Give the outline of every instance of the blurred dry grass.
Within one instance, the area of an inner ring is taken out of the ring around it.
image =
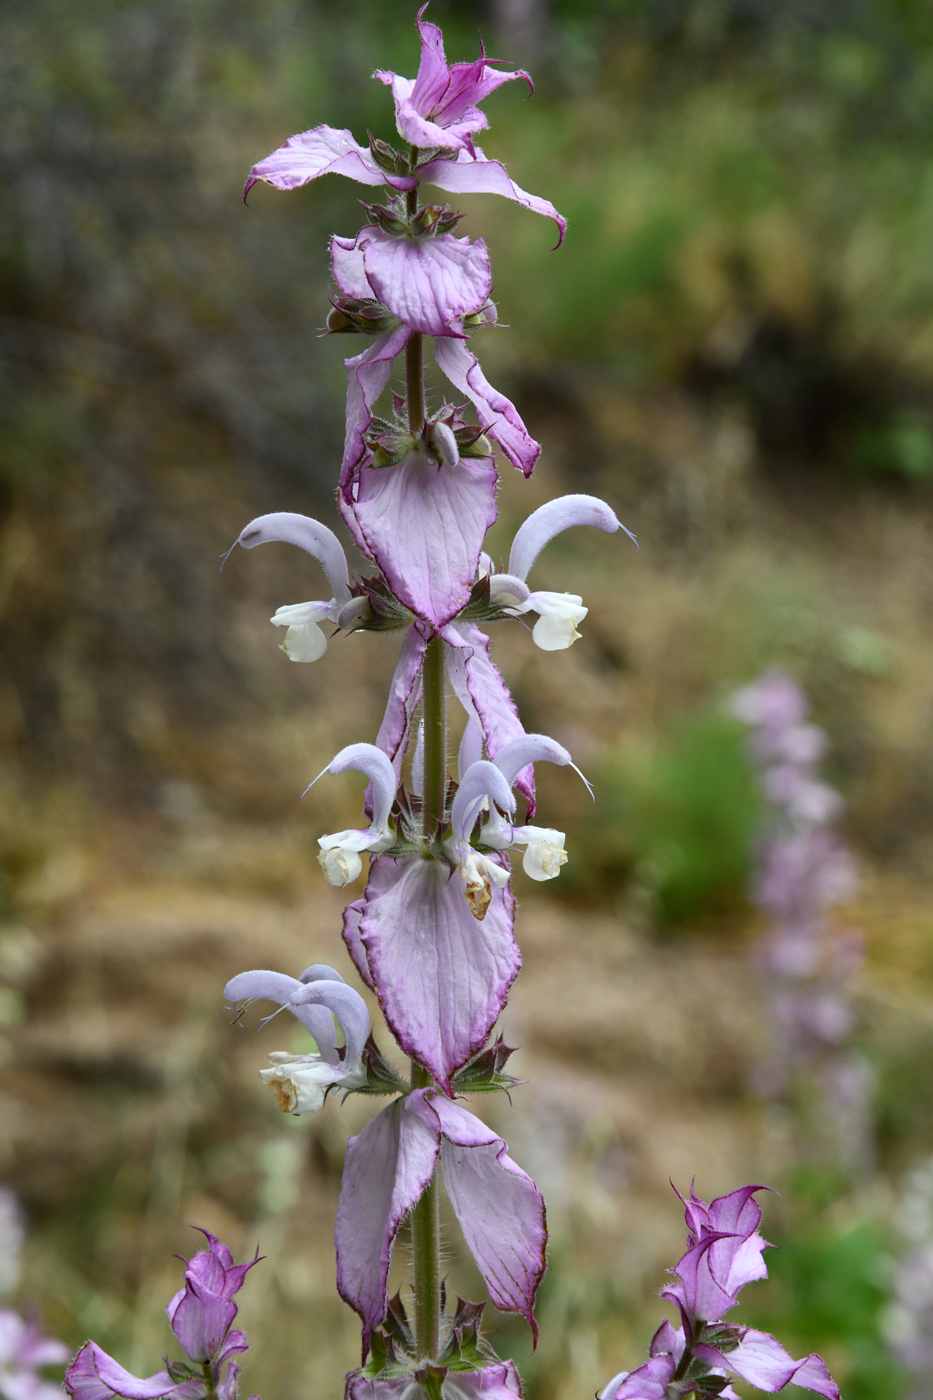
[[[785,32],[752,5],[672,7],[554,6],[541,60],[557,97],[503,105],[488,147],[575,216],[568,248],[545,263],[546,235],[520,211],[483,206],[509,329],[480,348],[493,378],[508,383],[546,450],[533,482],[504,477],[494,557],[530,509],[563,490],[604,494],[642,543],[568,535],[535,565],[536,586],[580,592],[591,610],[573,652],[546,656],[516,627],[493,644],[528,724],[568,744],[597,787],[597,808],[565,773],[542,774],[542,819],[567,827],[571,866],[543,893],[518,876],[524,970],[502,1026],[529,1084],[488,1110],[551,1200],[552,1269],[542,1297],[542,1348],[527,1366],[532,1400],[588,1392],[642,1352],[656,1320],[655,1294],[682,1234],[667,1177],[714,1192],[746,1179],[793,1183],[796,1126],[751,1098],[746,1073],[763,1031],[746,949],[755,929],[741,897],[742,821],[723,823],[721,700],[765,665],[787,664],[813,696],[866,880],[852,918],[866,930],[870,956],[859,987],[860,1039],[878,1070],[878,1169],[816,1212],[827,1226],[884,1218],[896,1173],[933,1148],[931,911],[931,566],[929,279],[924,257],[931,50],[891,29],[890,10],[832,6],[836,25]],[[341,346],[312,337],[322,313],[323,237],[355,219],[354,191],[326,184],[300,204],[258,190],[248,214],[237,208],[237,179],[252,159],[313,119],[388,130],[382,90],[360,91],[374,61],[411,69],[409,22],[372,6],[105,4],[75,10],[45,0],[7,9],[2,290],[3,302],[0,853],[5,877],[0,959],[3,1066],[0,1173],[20,1191],[32,1221],[24,1295],[41,1299],[47,1326],[76,1345],[88,1334],[146,1372],[169,1341],[162,1316],[193,1221],[267,1257],[244,1293],[251,1389],[267,1396],[334,1395],[359,1342],[355,1321],[334,1294],[331,1236],[344,1144],[372,1110],[353,1101],[308,1123],[281,1120],[255,1075],[280,1030],[255,1038],[230,1025],[219,1000],[224,980],[242,967],[342,960],[338,900],[313,861],[316,835],[354,823],[359,793],[352,779],[319,784],[300,807],[296,795],[341,744],[376,733],[394,638],[340,639],[315,667],[289,666],[267,621],[276,606],[315,593],[315,567],[292,550],[234,554],[220,576],[215,561],[251,515],[276,507],[327,515],[340,436]],[[664,882],[689,842],[721,876],[670,913]],[[769,1236],[790,1239],[800,1220],[791,1194],[768,1205]],[[508,1318],[495,1320],[498,1342],[527,1361],[528,1336]],[[451,1230],[451,1281],[478,1292]],[[472,52],[463,8],[437,7]],[[855,1375],[855,1354],[831,1339],[831,1365]],[[680,770],[683,731],[707,758]]]

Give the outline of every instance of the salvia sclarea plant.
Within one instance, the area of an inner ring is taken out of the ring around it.
[[[146,1378],[135,1377],[91,1340],[82,1346],[66,1371],[64,1386],[73,1400],[160,1400],[237,1400],[240,1365],[234,1358],[249,1349],[244,1331],[232,1326],[239,1310],[234,1300],[250,1269],[260,1260],[258,1255],[248,1263],[236,1264],[229,1249],[212,1234],[202,1228],[208,1247],[182,1262],[186,1265],[183,1284],[166,1306],[166,1315],[185,1360],[166,1360],[164,1369]]]
[[[749,727],[748,744],[766,805],[766,824],[759,843],[752,895],[768,925],[757,950],[769,1007],[772,1037],[768,1055],[756,1068],[756,1087],[768,1097],[783,1099],[806,1077],[818,1087],[821,1112],[833,1129],[834,1147],[844,1165],[864,1166],[871,1156],[870,1103],[873,1083],[870,1068],[850,1044],[855,1025],[851,981],[863,958],[863,941],[858,931],[841,923],[833,911],[853,898],[857,882],[854,862],[839,828],[843,797],[820,776],[819,766],[829,746],[825,732],[808,720],[808,696],[789,674],[775,669],[733,695],[732,712]]]
[[[366,205],[367,223],[355,236],[331,239],[334,294],[327,330],[366,337],[366,348],[348,360],[346,436],[336,495],[340,514],[367,564],[363,575],[352,575],[342,544],[328,525],[288,511],[265,515],[247,524],[236,543],[247,549],[275,541],[297,545],[319,562],[332,596],[279,608],[273,618],[292,662],[315,662],[327,649],[326,631],[395,630],[402,642],[376,740],[343,747],[319,776],[355,771],[365,777],[367,826],[321,836],[319,858],[326,879],[342,888],[367,874],[363,895],[344,910],[343,935],[354,969],[373,994],[410,1068],[404,1077],[376,1047],[364,998],[331,966],[315,962],[296,977],[273,969],[242,972],[224,990],[239,1015],[256,999],[289,1011],[316,1043],[311,1053],[273,1052],[262,1078],[288,1114],[315,1114],[330,1093],[362,1093],[392,1098],[348,1144],[335,1231],[338,1291],[362,1321],[362,1364],[345,1378],[347,1400],[513,1400],[522,1393],[515,1364],[497,1357],[482,1330],[483,1304],[448,1299],[441,1265],[439,1177],[494,1306],[523,1316],[536,1336],[535,1299],[545,1266],[546,1208],[534,1181],[509,1157],[506,1142],[463,1105],[464,1097],[513,1088],[505,1042],[492,1036],[519,968],[509,861],[517,853],[532,880],[552,880],[566,860],[564,832],[535,824],[535,763],[573,767],[570,752],[548,736],[527,733],[491,654],[483,624],[534,619],[532,639],[545,650],[567,649],[587,611],[578,595],[534,589],[528,579],[540,551],[572,525],[628,534],[608,504],[587,494],[564,495],[533,512],[516,533],[504,570],[483,550],[486,532],[496,519],[497,455],[529,476],[541,451],[511,402],[487,381],[471,346],[474,334],[497,323],[486,244],[455,236],[458,213],[422,199],[425,185],[455,195],[494,192],[554,221],[561,242],[566,223],[548,200],[524,192],[473,140],[488,123],[478,104],[504,82],[532,80],[487,58],[447,65],[441,30],[418,14],[421,56],[415,80],[377,71],[393,95],[401,147],[324,126],[296,135],[252,169],[245,192],[258,180],[288,191],[330,172],[389,191],[385,202]],[[838,1393],[818,1357],[793,1362],[773,1339],[721,1321],[741,1284],[764,1273],[753,1186],[706,1206],[693,1197],[687,1207],[691,1241],[668,1296],[680,1310],[681,1326],[657,1334],[650,1363],[608,1387],[612,1400],[726,1393],[732,1371],[773,1392],[792,1380],[835,1400]],[[80,1350],[66,1382],[75,1400],[236,1400],[236,1354],[246,1346],[231,1301],[246,1272],[212,1236],[208,1248],[189,1262],[184,1289],[168,1307],[170,1321],[187,1359],[146,1380],[131,1377],[92,1342]],[[412,1292],[388,1297],[395,1239],[406,1220],[411,1231]],[[454,402],[428,403],[423,359],[429,345]],[[380,407],[390,383],[405,386]]]
[[[822,1358],[814,1352],[796,1361],[772,1335],[727,1319],[744,1285],[768,1276],[763,1254],[769,1243],[757,1232],[762,1213],[754,1195],[767,1187],[749,1184],[707,1204],[696,1196],[692,1185],[689,1200],[682,1197],[687,1228],[686,1251],[671,1271],[677,1280],[661,1290],[661,1298],[675,1309],[681,1325],[664,1320],[649,1345],[649,1360],[635,1370],[618,1374],[602,1389],[597,1400],[677,1400],[693,1393],[701,1400],[722,1396],[729,1400],[740,1400],[730,1382],[737,1378],[767,1392],[776,1392],[791,1384],[814,1391],[830,1400],[839,1400],[839,1390]]]

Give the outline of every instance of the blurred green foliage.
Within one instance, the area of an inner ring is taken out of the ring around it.
[[[562,876],[564,892],[578,899],[583,892],[617,890],[625,876],[631,882],[629,898],[643,901],[643,912],[663,926],[682,926],[744,905],[752,842],[760,806],[755,780],[744,752],[742,726],[717,709],[680,719],[662,734],[653,750],[646,752],[624,744],[598,760],[598,800],[576,825],[572,858]]]

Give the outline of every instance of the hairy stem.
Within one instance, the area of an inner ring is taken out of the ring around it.
[[[423,793],[423,832],[426,842],[433,842],[444,819],[446,790],[446,727],[443,643],[439,637],[434,637],[426,648],[423,669],[423,710],[424,732]]]
[[[411,190],[407,191],[406,198],[406,210],[410,218],[414,217],[418,210],[418,204],[419,186],[415,185]],[[412,168],[416,165],[419,153],[419,148],[412,143],[409,147],[409,162]]]
[[[415,1334],[419,1355],[424,1360],[436,1360],[439,1351],[440,1329],[440,1292],[441,1276],[438,1178],[436,1172],[411,1214]],[[412,1084],[414,1088],[430,1087],[434,1084],[430,1073],[412,1061]]]
[[[419,1353],[423,1359],[434,1360],[438,1355],[440,1323],[440,1239],[437,1178],[435,1174],[413,1211],[411,1217],[414,1270],[414,1298],[415,1332]],[[445,814],[446,778],[446,729],[443,648],[440,638],[436,637],[427,645],[423,670],[424,758],[423,791],[423,833],[427,842],[434,842]],[[433,1087],[433,1079],[429,1072],[412,1061],[411,1080],[413,1089]]]
[[[419,332],[413,332],[406,347],[406,370],[407,408],[409,429],[413,438],[420,438],[425,426],[425,405],[423,363],[423,335]]]

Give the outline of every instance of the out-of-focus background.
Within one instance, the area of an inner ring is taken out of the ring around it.
[[[796,1356],[818,1347],[852,1400],[931,1394],[894,1364],[895,1293],[933,1146],[933,914],[928,893],[933,803],[933,564],[933,11],[919,0],[431,0],[452,60],[486,49],[535,73],[533,99],[512,84],[489,99],[485,151],[570,217],[566,247],[552,253],[552,226],[501,200],[470,198],[462,230],[489,242],[502,324],[476,342],[489,378],[511,394],[545,449],[532,483],[505,468],[492,552],[501,556],[524,513],[562,491],[604,495],[642,545],[590,533],[562,536],[536,564],[535,586],[582,593],[590,614],[572,651],[545,655],[518,626],[492,640],[528,725],[566,742],[596,786],[596,806],[565,772],[542,773],[541,820],[566,829],[570,863],[552,886],[516,877],[525,968],[502,1024],[527,1087],[486,1109],[550,1198],[552,1237],[537,1356],[522,1325],[491,1316],[495,1345],[519,1358],[532,1400],[591,1394],[616,1371],[638,1365],[661,1313],[656,1294],[681,1247],[683,1223],[667,1178],[708,1196],[752,1179],[775,1184],[763,1229],[781,1248],[742,1316],[772,1327]],[[20,1301],[38,1301],[47,1328],[76,1346],[89,1335],[146,1375],[171,1341],[162,1312],[198,1223],[265,1259],[243,1290],[249,1388],[269,1400],[336,1395],[358,1352],[358,1323],[334,1293],[331,1234],[345,1141],[373,1112],[364,1100],[305,1121],[280,1118],[255,1073],[287,1033],[232,1027],[220,989],[234,971],[331,961],[350,975],[339,935],[341,903],[314,860],[317,835],[357,823],[359,783],[335,779],[297,796],[340,745],[375,736],[397,637],[339,639],[315,666],[289,665],[267,620],[278,605],[320,595],[315,563],[284,546],[217,559],[253,515],[282,508],[333,520],[348,339],[318,338],[328,305],[327,235],[357,230],[363,189],[336,177],[289,196],[258,186],[245,209],[239,195],[248,168],[292,133],[323,122],[393,139],[392,101],[371,70],[416,71],[415,6],[350,0],[7,0],[0,23],[0,419],[0,775],[2,1091],[0,1177],[17,1189],[31,1222]],[[758,1097],[751,1067],[767,1048],[763,989],[750,954],[761,927],[746,895],[760,806],[728,695],[772,664],[795,675],[833,744],[825,775],[842,791],[862,882],[844,917],[866,935],[852,1043],[876,1079],[867,1135],[848,1157],[807,1139],[797,1108]],[[451,1227],[451,1286],[481,1296]]]

